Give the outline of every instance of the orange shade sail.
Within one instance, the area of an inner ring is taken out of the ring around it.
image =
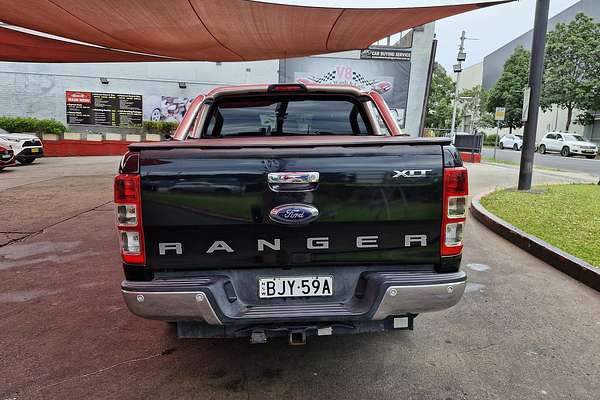
[[[399,7],[382,9],[314,7],[243,0],[41,0],[0,0],[0,21],[9,24],[43,33],[104,47],[100,49],[68,42],[41,37],[26,33],[14,34],[0,31],[0,60],[59,62],[144,61],[153,55],[177,60],[200,61],[244,61],[295,57],[364,48],[386,36],[445,17],[513,0],[446,1],[444,5],[420,7],[416,6],[402,7],[408,0],[394,2]],[[135,55],[121,51],[141,53],[149,55]]]
[[[4,61],[27,62],[55,62],[59,61],[72,62],[117,62],[150,61],[166,61],[162,58],[131,53],[126,53],[98,47],[77,44],[34,35],[27,33],[4,28],[0,27],[0,60]]]

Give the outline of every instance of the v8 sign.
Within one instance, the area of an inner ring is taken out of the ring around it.
[[[359,59],[335,57],[305,57],[301,58],[285,59],[280,61],[279,76],[279,83],[285,83],[296,82],[306,84],[353,85],[367,91],[373,90],[381,94],[390,108],[400,126],[403,127],[406,119],[406,110],[408,95],[411,62],[407,60],[365,59]]]

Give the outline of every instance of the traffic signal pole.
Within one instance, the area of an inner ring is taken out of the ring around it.
[[[530,95],[527,116],[527,120],[525,124],[518,185],[519,190],[531,190],[532,175],[539,108],[544,62],[545,44],[550,0],[537,0],[536,6],[531,57],[529,76]]]

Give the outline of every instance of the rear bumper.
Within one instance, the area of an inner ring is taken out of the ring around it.
[[[356,293],[342,301],[329,301],[325,300],[284,302],[277,304],[249,304],[222,289],[231,281],[225,276],[171,280],[156,280],[146,282],[122,281],[122,291],[126,304],[132,313],[145,318],[172,321],[203,321],[211,325],[248,324],[283,322],[384,320],[388,317],[437,311],[451,307],[458,303],[464,292],[466,284],[466,274],[460,271],[452,273],[412,272],[391,272],[370,272],[364,275],[365,289],[358,297]]]

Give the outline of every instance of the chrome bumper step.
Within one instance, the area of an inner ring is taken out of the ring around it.
[[[123,281],[122,291],[126,304],[133,313],[145,318],[173,321],[204,321],[209,324],[216,325],[259,322],[323,320],[335,321],[368,319],[373,320],[382,320],[386,317],[443,310],[457,304],[464,292],[466,284],[466,276],[464,272],[447,273],[441,274],[430,272],[370,272],[364,275],[367,283],[364,295],[360,297],[351,296],[344,302],[323,301],[319,302],[270,304],[248,304],[239,299],[231,302],[222,289],[224,282],[229,282],[229,278],[221,276],[215,277],[139,282]]]

